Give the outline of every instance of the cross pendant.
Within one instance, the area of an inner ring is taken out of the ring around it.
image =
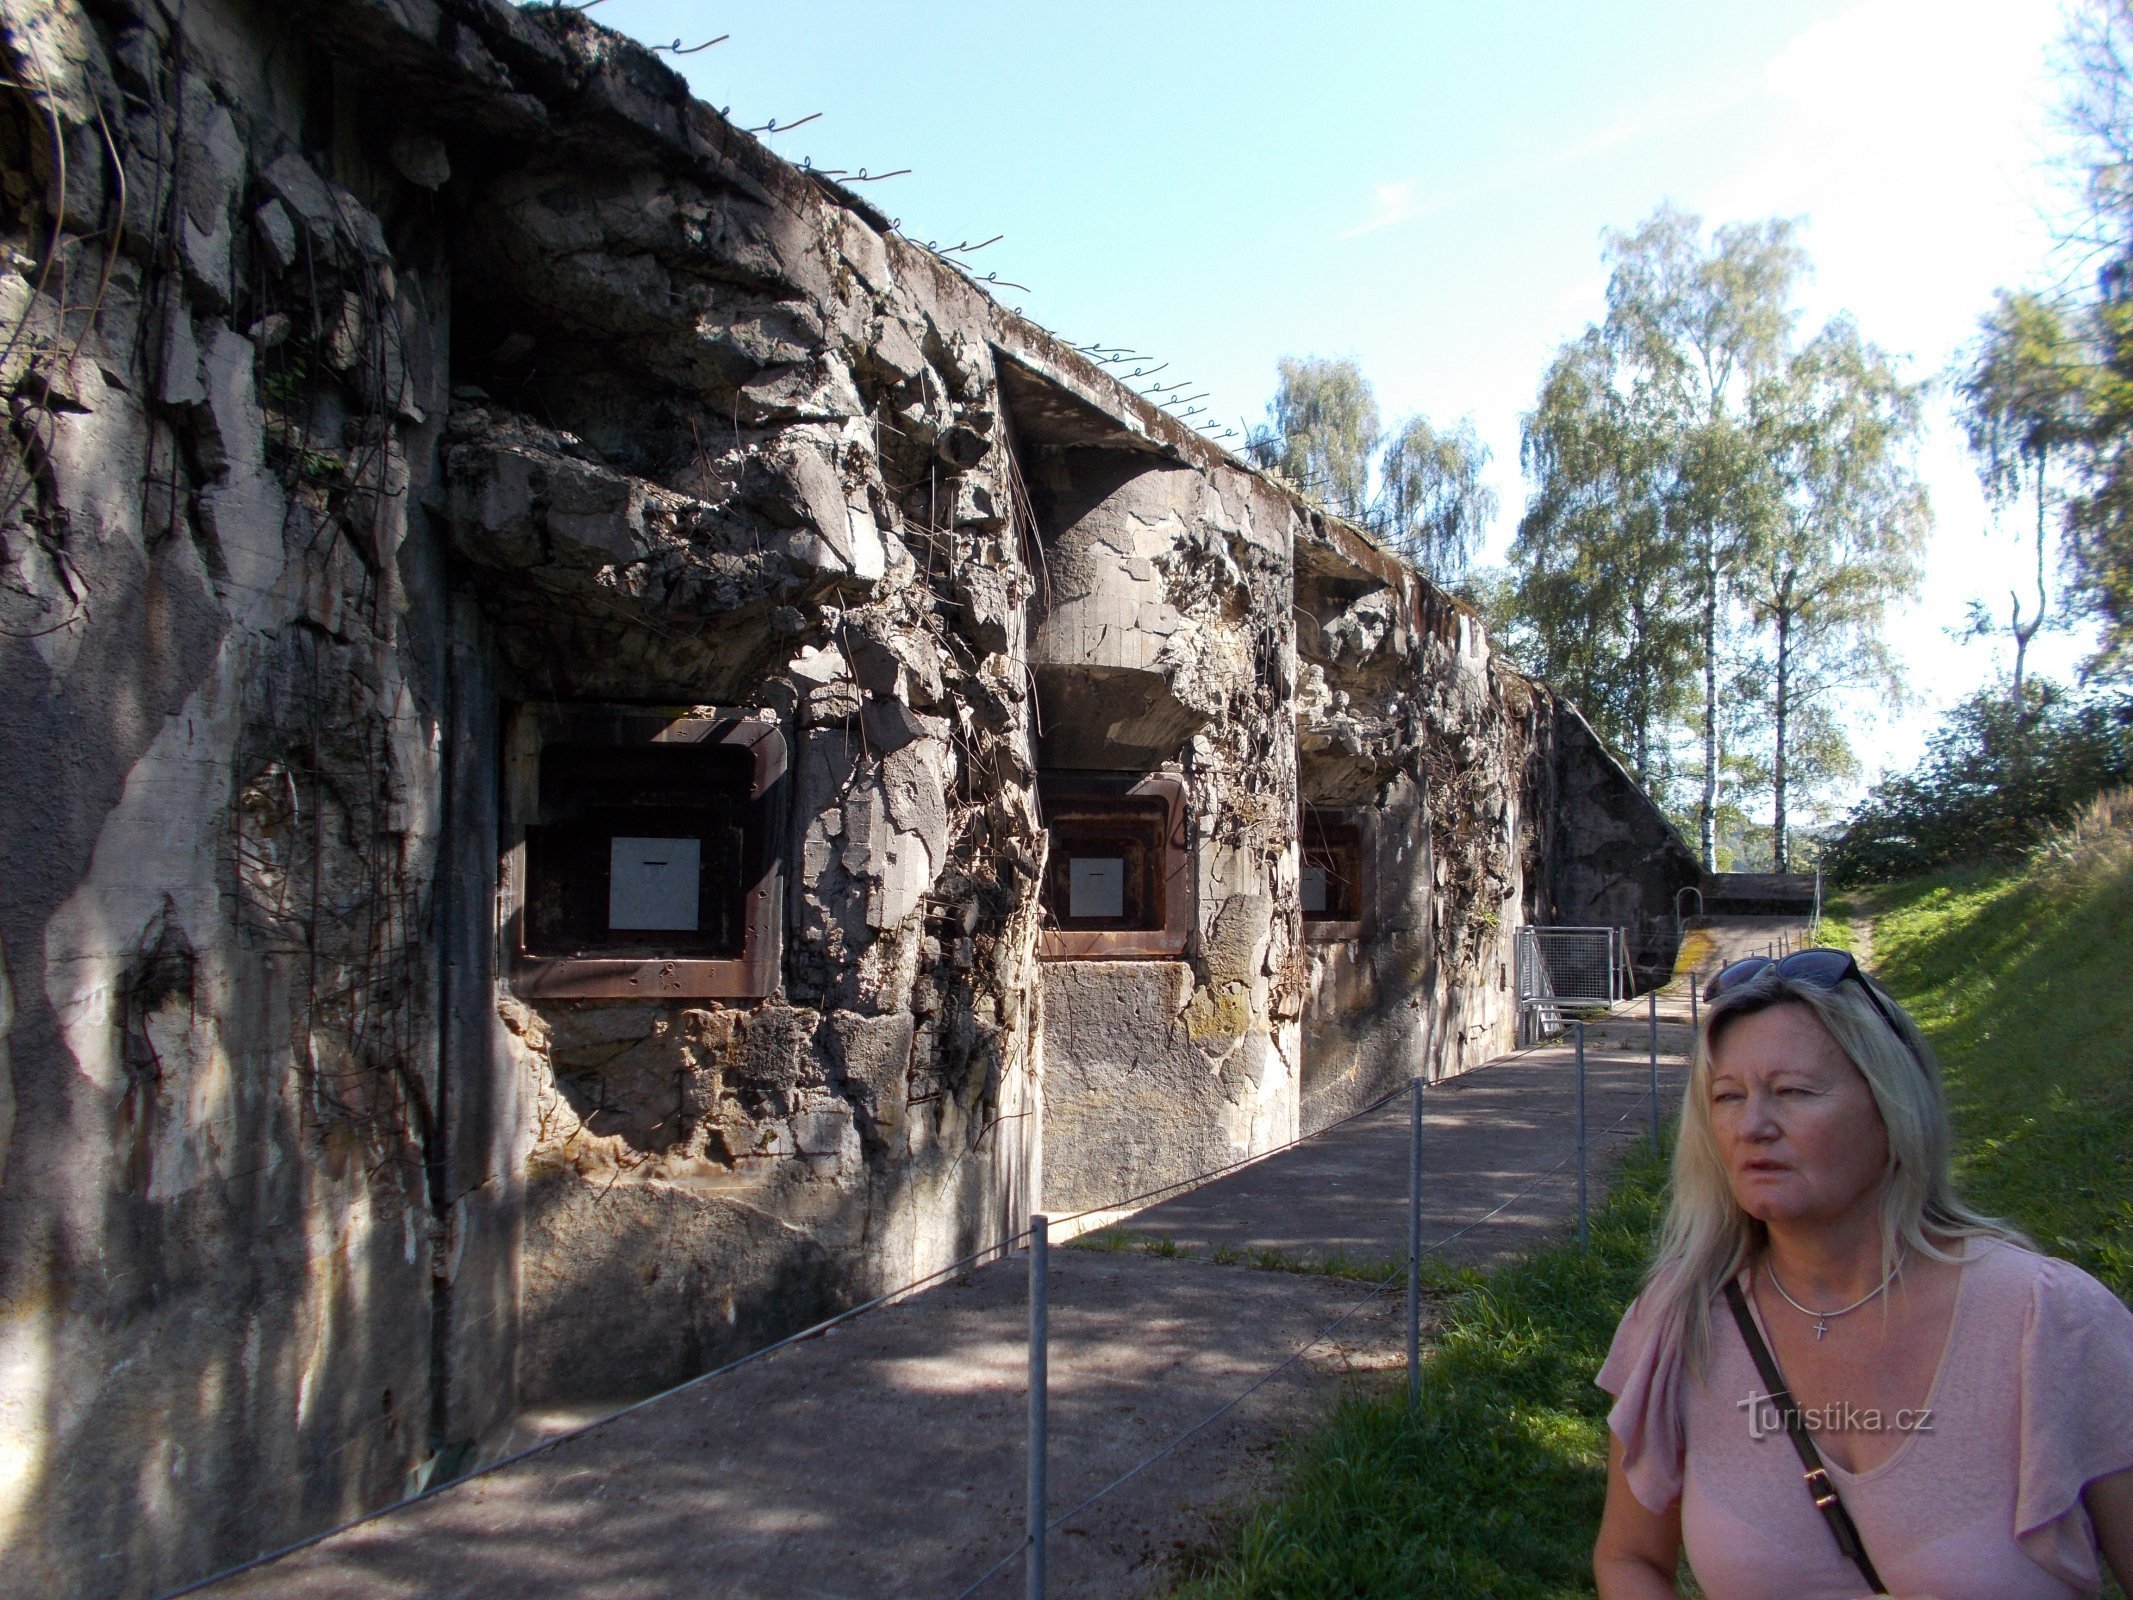
[[[1828,1327],[1827,1318],[1822,1318],[1817,1321],[1815,1329],[1815,1337],[1818,1342],[1823,1339]]]

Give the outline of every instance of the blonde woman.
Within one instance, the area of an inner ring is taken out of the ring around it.
[[[1949,1124],[1936,1062],[1911,1020],[1841,951],[1815,950],[1733,964],[1713,980],[1684,1103],[1668,1214],[1655,1267],[1619,1329],[1598,1383],[1613,1396],[1608,1494],[1593,1564],[1602,1600],[1671,1598],[1682,1551],[1709,1600],[1845,1600],[1872,1593],[1950,1600],[2062,1600],[2100,1587],[2100,1560],[2133,1589],[2133,1313],[2099,1282],[1963,1205],[1951,1189]]]

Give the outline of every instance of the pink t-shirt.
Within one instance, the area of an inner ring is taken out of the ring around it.
[[[1909,1429],[1892,1457],[1865,1473],[1828,1469],[1890,1593],[1946,1600],[2063,1600],[2101,1587],[2096,1539],[2080,1497],[2089,1481],[2133,1466],[2133,1313],[2098,1281],[2070,1264],[1996,1241],[1973,1241],[1961,1275],[1946,1345],[1928,1397],[1929,1423]],[[1712,1360],[1703,1379],[1690,1379],[1675,1341],[1657,1339],[1640,1301],[1624,1317],[1596,1382],[1617,1399],[1608,1421],[1623,1447],[1626,1480],[1639,1502],[1658,1513],[1679,1499],[1684,1544],[1691,1567],[1710,1600],[1856,1600],[1866,1588],[1809,1498],[1792,1446],[1764,1404],[1753,1428],[1744,1401],[1766,1392],[1722,1299],[1712,1308]]]

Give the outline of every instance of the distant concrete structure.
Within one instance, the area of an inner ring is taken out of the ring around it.
[[[1421,575],[1127,390],[831,181],[788,165],[697,102],[659,58],[571,9],[520,10],[493,0],[325,0],[294,10],[219,0],[19,0],[0,18],[18,112],[0,125],[0,367],[15,425],[0,456],[0,874],[0,1544],[13,1592],[144,1596],[395,1497],[493,1451],[519,1406],[639,1395],[1004,1236],[1037,1204],[1073,1210],[1268,1148],[1424,1072],[1454,1073],[1510,1042],[1509,930],[1520,921],[1612,922],[1649,941],[1694,863],[1571,708],[1497,659],[1475,619]]]

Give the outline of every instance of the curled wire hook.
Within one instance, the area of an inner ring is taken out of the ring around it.
[[[772,118],[768,123],[760,127],[751,128],[744,130],[751,135],[772,134],[789,131],[819,118],[824,114],[818,111],[789,123],[780,124],[776,118]]]
[[[732,35],[723,34],[696,45],[684,47],[680,39],[676,38],[671,44],[654,45],[650,47],[654,52],[666,52],[678,56],[692,55],[727,41]],[[601,0],[593,0],[594,4]]]

